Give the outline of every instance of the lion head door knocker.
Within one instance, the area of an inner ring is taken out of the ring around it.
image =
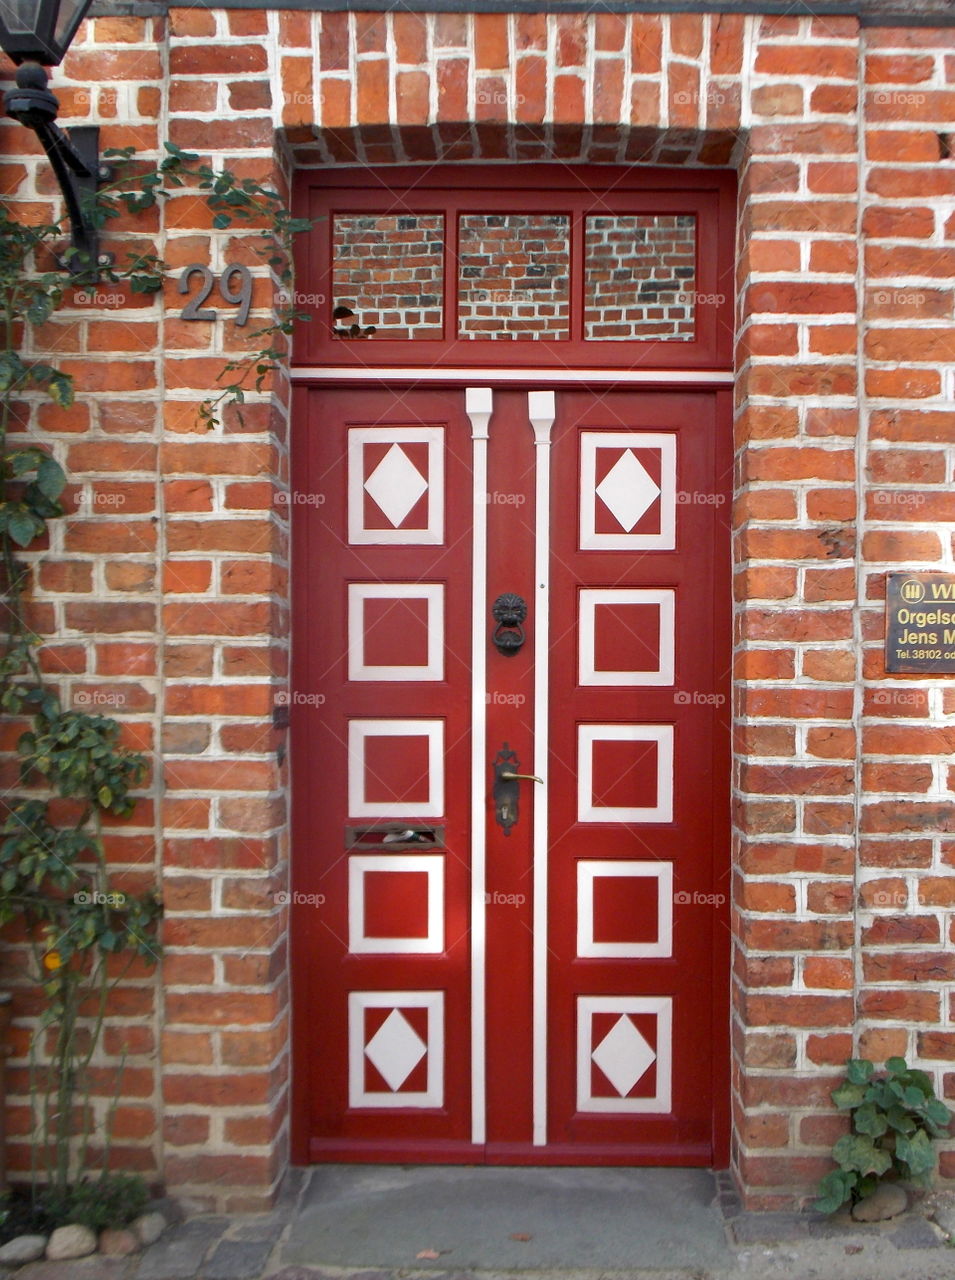
[[[492,639],[499,652],[505,655],[511,655],[517,652],[525,642],[525,636],[523,625],[527,615],[527,606],[523,598],[513,593],[505,593],[498,596],[492,607],[492,614],[497,623]]]

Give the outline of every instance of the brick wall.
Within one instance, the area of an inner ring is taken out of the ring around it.
[[[775,1207],[805,1196],[837,1131],[827,1096],[849,1052],[908,1052],[955,1098],[952,950],[952,682],[883,674],[881,647],[883,573],[892,566],[952,567],[954,162],[944,153],[955,101],[951,30],[858,28],[853,20],[682,15],[435,15],[176,10],[160,19],[100,18],[88,24],[55,81],[66,116],[104,124],[106,143],[153,153],[161,135],[280,185],[293,165],[491,159],[734,165],[740,173],[737,396],[733,1163],[753,1205]],[[174,284],[162,299],[73,305],[33,339],[78,376],[76,409],[23,404],[23,425],[69,465],[81,511],[57,528],[34,595],[39,625],[57,636],[45,659],[70,697],[87,688],[115,690],[130,741],[166,752],[133,825],[110,832],[110,856],[131,875],[160,873],[168,912],[161,984],[143,973],[118,991],[102,1065],[131,1037],[118,1157],[224,1207],[261,1204],[282,1174],[287,1140],[288,1025],[285,914],[277,899],[288,856],[284,768],[269,717],[285,673],[287,613],[285,383],[209,434],[197,429],[194,408],[246,335],[226,319],[208,327],[182,323]],[[231,233],[214,231],[199,201],[185,191],[146,228],[170,262],[218,265],[246,251]],[[26,219],[46,212],[54,186],[26,131],[3,121],[4,187]],[[13,1080],[14,1167],[26,1162],[23,1055],[30,1005],[19,999]],[[268,309],[270,284],[257,264],[256,306]]]

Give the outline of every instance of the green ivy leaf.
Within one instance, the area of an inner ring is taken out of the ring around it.
[[[855,1110],[853,1117],[853,1124],[857,1133],[867,1135],[873,1138],[877,1138],[883,1135],[889,1127],[886,1115],[871,1103],[866,1103]]]
[[[26,318],[34,325],[41,325],[49,319],[54,309],[55,297],[49,294],[43,293],[36,293],[26,308]]]
[[[74,402],[74,394],[73,381],[71,377],[56,371],[49,379],[48,392],[53,401],[62,407],[70,407]]]
[[[37,486],[44,496],[53,501],[59,497],[66,485],[66,476],[61,465],[53,458],[47,455],[39,465],[37,469]]]
[[[916,1123],[907,1110],[898,1105],[894,1105],[885,1112],[886,1119],[888,1126],[898,1133],[907,1134],[913,1133],[917,1127]]]
[[[812,1207],[817,1211],[828,1214],[835,1213],[850,1197],[859,1177],[854,1171],[833,1170],[822,1178],[819,1187],[819,1195]]]
[[[13,541],[22,548],[26,548],[45,528],[43,522],[39,520],[27,509],[21,504],[17,504],[15,508],[10,512],[6,521],[6,529]]]
[[[837,1141],[833,1148],[833,1158],[846,1170],[854,1170],[862,1174],[882,1174],[888,1171],[892,1163],[891,1154],[877,1147],[870,1137],[862,1135],[845,1135]]]
[[[854,1108],[861,1105],[865,1097],[865,1091],[861,1084],[845,1081],[833,1090],[831,1096],[837,1107],[843,1110]]]
[[[927,1104],[925,1108],[925,1116],[930,1123],[943,1129],[951,1123],[952,1113],[946,1105],[937,1099],[933,1098]]]
[[[850,1083],[859,1085],[866,1084],[874,1073],[874,1066],[872,1062],[866,1059],[850,1059],[847,1064],[846,1076]]]
[[[907,1165],[912,1177],[916,1179],[924,1178],[935,1169],[935,1152],[928,1135],[920,1129],[911,1137],[900,1135],[896,1142],[896,1153],[897,1159]]]

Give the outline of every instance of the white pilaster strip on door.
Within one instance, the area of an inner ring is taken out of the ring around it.
[[[547,1042],[548,1038],[547,993],[548,830],[549,613],[550,561],[550,456],[551,432],[555,417],[555,393],[551,390],[528,392],[528,410],[535,441],[535,582],[533,619],[534,631],[534,761],[532,772],[544,781],[535,785],[533,853],[533,1145],[543,1147],[547,1141]]]
[[[488,426],[493,404],[492,389],[484,387],[468,387],[466,391],[466,411],[472,427],[472,488],[473,510],[472,555],[472,703],[471,726],[472,745],[471,764],[471,1047],[472,1143],[480,1145],[486,1142],[486,854],[486,791],[487,783],[486,726],[487,503],[487,464]]]

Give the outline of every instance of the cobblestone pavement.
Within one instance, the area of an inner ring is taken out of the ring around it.
[[[407,1268],[355,1268],[323,1266],[318,1258],[313,1265],[287,1265],[283,1260],[283,1244],[292,1229],[297,1209],[309,1178],[309,1171],[295,1170],[273,1212],[256,1215],[200,1215],[169,1228],[155,1245],[135,1257],[121,1259],[98,1256],[73,1261],[35,1262],[5,1273],[9,1280],[472,1280],[669,1280],[955,1280],[955,1249],[931,1216],[955,1225],[955,1192],[921,1199],[909,1212],[887,1223],[858,1225],[844,1215],[829,1219],[817,1215],[784,1213],[744,1214],[727,1181],[718,1175],[714,1212],[721,1215],[731,1260],[728,1268],[640,1269],[636,1257],[633,1270],[549,1269],[545,1271],[454,1270],[452,1257],[428,1263],[409,1256]],[[674,1240],[680,1232],[680,1205],[674,1205]]]

